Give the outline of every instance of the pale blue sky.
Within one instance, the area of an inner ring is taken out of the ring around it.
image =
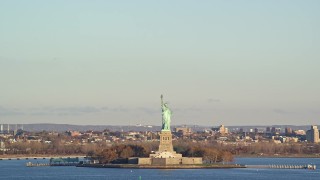
[[[173,124],[226,125],[319,124],[320,114],[320,10],[320,1],[296,1],[292,0],[246,1],[185,1],[102,1],[95,0],[77,1],[15,1],[0,1],[0,123],[48,123],[132,125],[139,123],[161,125],[160,94],[163,93],[165,99],[173,110]]]

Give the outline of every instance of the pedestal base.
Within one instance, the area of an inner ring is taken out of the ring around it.
[[[160,136],[160,141],[159,150],[157,151],[162,152],[173,152],[172,137],[171,131],[161,131]]]
[[[176,153],[173,149],[172,140],[172,136],[171,131],[161,131],[160,134],[160,139],[159,150],[153,154],[149,154],[149,158],[139,158],[138,160],[138,164],[141,165],[165,166],[170,165],[187,165],[202,164],[202,158],[194,157],[182,157],[182,154],[180,154]]]

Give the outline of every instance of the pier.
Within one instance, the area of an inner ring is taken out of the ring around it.
[[[306,164],[308,165],[246,165],[247,168],[263,168],[280,169],[303,169],[316,170],[316,165]]]
[[[50,166],[50,164],[48,163],[35,163],[30,162],[26,163],[26,166],[29,167],[35,167],[46,166]]]
[[[77,157],[73,158],[67,157],[69,158],[51,158],[49,162],[50,163],[34,163],[30,162],[26,163],[27,168],[28,167],[32,167],[47,166],[77,166],[79,163],[79,158]]]
[[[87,156],[47,156],[45,157],[12,157],[4,158],[0,158],[0,160],[24,160],[39,159],[50,159],[65,158],[84,158]]]

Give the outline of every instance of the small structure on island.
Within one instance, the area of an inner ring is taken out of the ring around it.
[[[77,157],[73,158],[69,157],[67,158],[51,158],[50,161],[50,166],[75,166],[79,164],[79,158]]]
[[[162,118],[162,128],[160,134],[160,140],[159,149],[154,154],[150,154],[148,158],[138,158],[138,164],[141,165],[158,165],[162,166],[171,165],[189,165],[202,164],[202,158],[200,157],[182,157],[182,154],[176,153],[173,149],[172,139],[172,135],[170,127],[172,111],[169,108],[167,103],[163,103],[163,95],[161,95]]]

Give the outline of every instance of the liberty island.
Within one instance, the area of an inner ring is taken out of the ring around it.
[[[163,95],[160,96],[161,100],[162,120],[162,126],[159,136],[160,136],[158,150],[156,152],[149,154],[149,157],[132,157],[127,159],[126,163],[122,163],[112,164],[108,163],[98,164],[81,164],[77,167],[91,167],[114,168],[135,168],[158,169],[189,169],[212,168],[246,168],[242,165],[230,164],[203,164],[203,157],[183,157],[182,154],[176,152],[173,148],[171,128],[170,128],[172,112],[168,105],[168,103],[164,103],[163,99]]]
[[[139,158],[138,160],[138,164],[141,165],[156,165],[160,166],[175,165],[198,165],[202,164],[202,157],[182,157],[182,154],[180,154],[176,153],[173,149],[172,140],[172,135],[170,127],[171,120],[171,116],[172,114],[170,109],[169,108],[167,103],[163,103],[163,95],[161,95],[162,118],[162,128],[160,134],[160,142],[158,151],[154,154],[150,154],[149,158]]]

